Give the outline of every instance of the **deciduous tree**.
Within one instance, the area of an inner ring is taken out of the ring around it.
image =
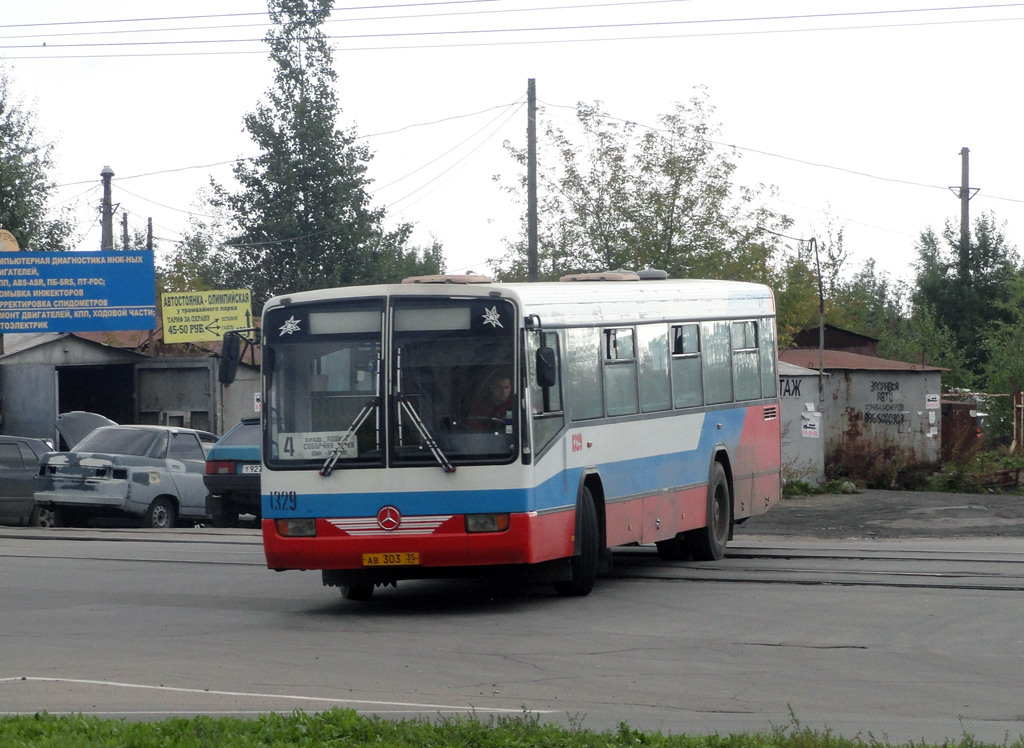
[[[55,215],[49,210],[49,203],[56,186],[47,174],[53,167],[53,144],[43,139],[35,124],[35,115],[13,91],[12,78],[4,67],[0,64],[0,229],[6,229],[14,235],[21,249],[31,251],[71,250],[76,239],[70,208],[66,207]]]
[[[541,278],[555,278],[569,272],[652,267],[666,270],[673,277],[731,278],[773,282],[781,268],[779,235],[791,221],[761,204],[763,188],[736,187],[732,180],[737,155],[712,143],[716,128],[709,121],[712,110],[702,90],[687,103],[678,103],[672,112],[659,117],[659,128],[649,129],[608,116],[599,103],[577,105],[576,118],[581,134],[578,142],[550,118],[543,125],[538,186],[539,243],[538,265]],[[491,267],[500,279],[518,279],[526,277],[527,247],[524,216],[523,235],[507,242],[507,255]],[[525,206],[526,176],[521,175],[505,188]],[[512,158],[525,167],[526,150],[507,145]]]

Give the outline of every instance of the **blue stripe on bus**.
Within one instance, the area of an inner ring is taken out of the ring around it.
[[[372,517],[384,505],[394,505],[405,516],[445,514],[540,511],[574,504],[583,468],[576,467],[557,474],[532,489],[520,488],[453,491],[410,491],[301,494],[297,496],[295,510],[273,509],[270,495],[263,495],[263,516],[269,518],[302,517]],[[712,446],[723,442],[730,451],[735,453],[746,414],[745,408],[715,412],[705,419],[697,449],[685,452],[664,454],[597,465],[608,502],[622,497],[649,494],[665,489],[697,484],[707,480]]]

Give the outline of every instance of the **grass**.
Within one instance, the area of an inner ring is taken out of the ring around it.
[[[844,478],[836,478],[820,484],[814,484],[801,480],[788,480],[782,491],[783,498],[795,498],[826,494],[842,494],[851,492],[848,487],[852,482]]]
[[[363,717],[350,710],[335,709],[311,715],[300,711],[285,715],[271,713],[255,719],[197,717],[168,719],[154,722],[132,722],[79,715],[56,716],[41,712],[34,716],[0,717],[0,746],[23,748],[89,748],[240,747],[329,746],[391,748],[765,748],[872,748],[895,745],[873,737],[849,739],[837,736],[829,730],[817,731],[803,727],[791,713],[791,723],[766,732],[706,736],[672,735],[636,730],[623,723],[615,730],[596,732],[581,728],[582,719],[571,720],[569,728],[541,722],[532,714],[483,720],[470,717],[446,717],[433,722],[421,720],[390,721],[376,717]],[[964,733],[959,741],[942,743],[943,748],[992,748]],[[1011,743],[1008,735],[999,748],[1024,748],[1024,736]],[[928,748],[926,743],[909,743],[907,748]]]

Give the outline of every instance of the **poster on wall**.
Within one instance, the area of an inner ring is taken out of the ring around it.
[[[801,413],[801,435],[805,438],[820,438],[820,432],[821,412],[810,411]]]

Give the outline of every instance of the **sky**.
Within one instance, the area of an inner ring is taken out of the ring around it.
[[[1024,252],[1024,164],[1019,39],[1024,28],[1024,3],[912,0],[464,0],[438,1],[339,0],[324,31],[332,38],[342,127],[352,127],[374,153],[368,172],[374,204],[385,208],[390,222],[411,222],[417,244],[443,243],[448,272],[488,272],[487,261],[505,254],[503,240],[518,233],[521,210],[493,178],[513,179],[518,170],[503,145],[525,146],[527,80],[535,79],[540,118],[572,131],[574,105],[599,101],[609,115],[648,127],[704,86],[720,131],[715,141],[737,149],[736,185],[775,187],[765,204],[793,218],[792,236],[822,240],[842,228],[851,272],[870,260],[894,278],[911,279],[920,231],[960,220],[961,148],[970,148],[971,215],[992,210],[1010,242]],[[231,185],[231,161],[258,153],[241,124],[273,82],[263,38],[269,23],[262,0],[137,0],[84,4],[70,0],[7,1],[0,16],[0,57],[24,106],[34,111],[40,137],[55,144],[55,206],[74,206],[83,249],[99,249],[100,171],[112,168],[115,237],[121,237],[121,212],[128,213],[130,230],[143,230],[151,217],[158,248],[173,248],[193,213],[202,214],[200,191],[212,179]]]

